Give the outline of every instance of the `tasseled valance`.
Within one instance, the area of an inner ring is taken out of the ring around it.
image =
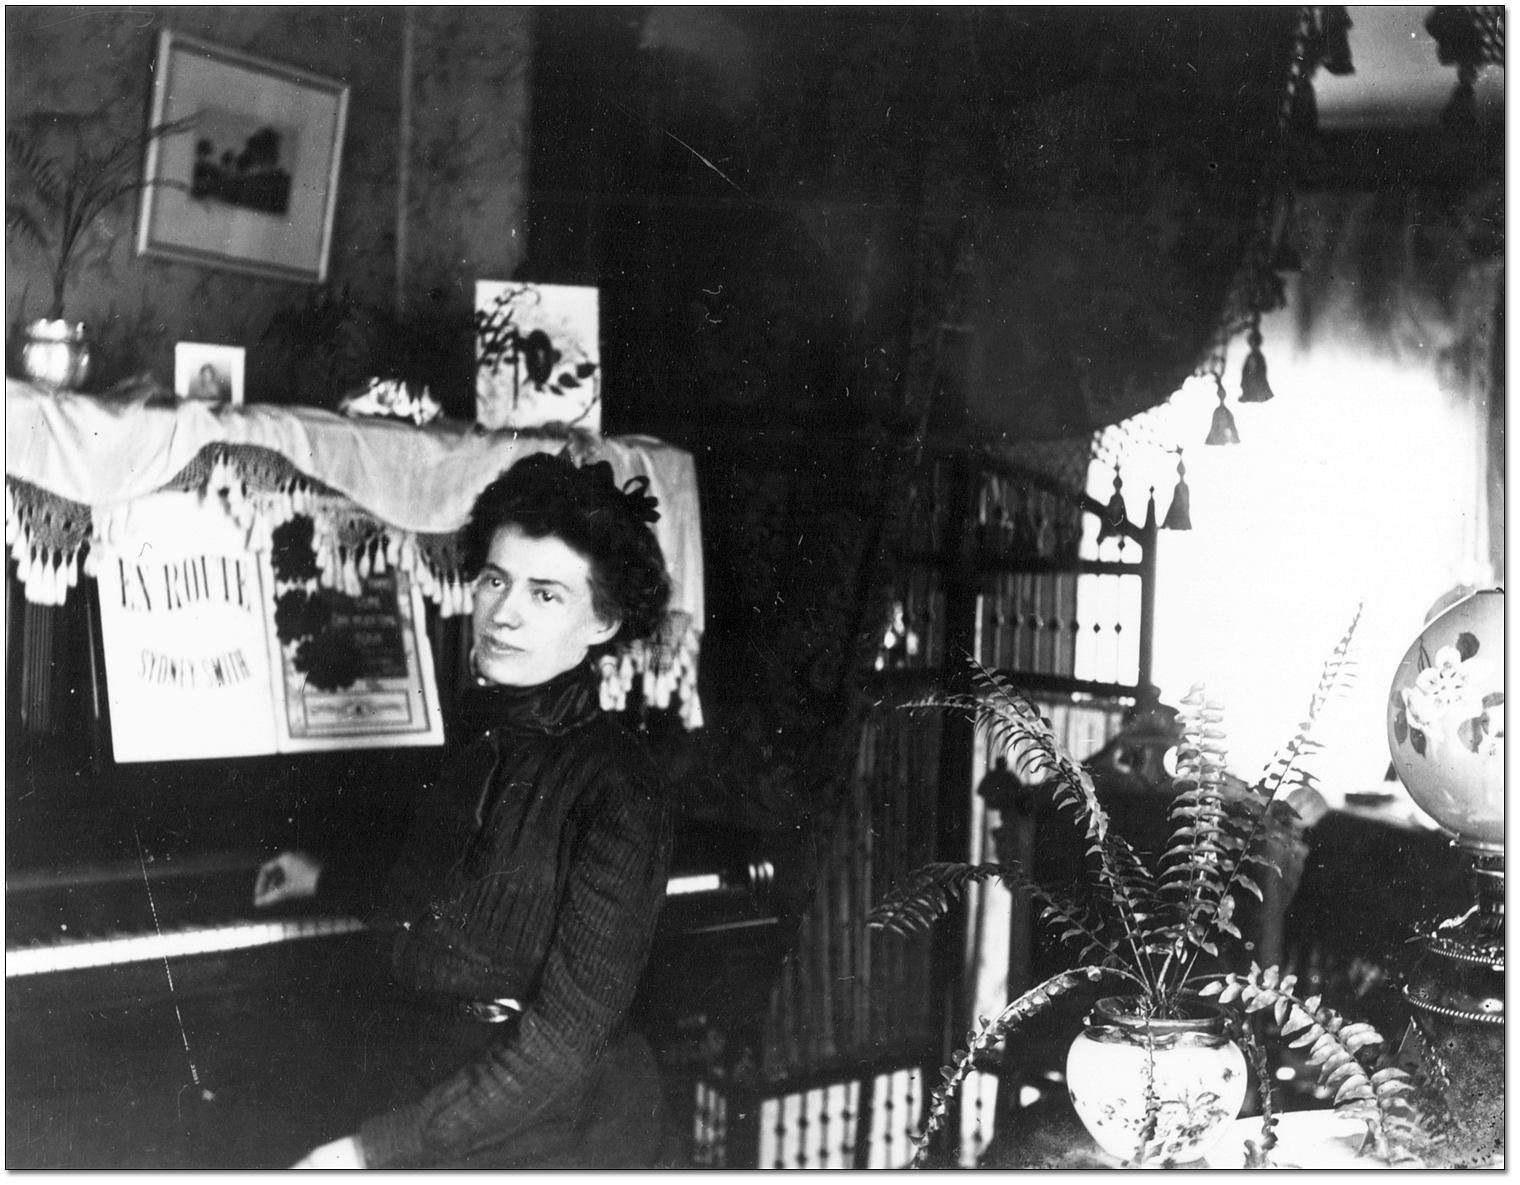
[[[465,425],[422,429],[387,421],[352,420],[314,409],[268,406],[220,407],[189,401],[165,407],[72,393],[50,394],[8,377],[6,384],[5,536],[29,601],[61,605],[78,579],[80,562],[91,573],[88,543],[107,544],[130,530],[134,499],[163,490],[187,490],[218,501],[258,549],[268,548],[272,531],[298,514],[310,516],[321,584],[354,595],[370,570],[405,570],[445,616],[470,612],[472,593],[460,574],[456,538],[479,491],[514,461],[536,452],[569,449],[578,461],[609,461],[619,482],[644,475],[661,511],[655,528],[674,586],[669,618],[652,644],[636,644],[605,666],[604,702],[618,708],[637,677],[648,703],[664,707],[677,695],[687,727],[700,726],[695,667],[704,620],[700,519],[694,463],[690,454],[650,437],[480,431]]]

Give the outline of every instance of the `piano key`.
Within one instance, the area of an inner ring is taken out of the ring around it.
[[[675,876],[668,879],[666,893],[670,897],[703,892],[717,891],[723,887],[723,879],[720,873],[711,873]]]
[[[66,940],[43,946],[8,948],[5,953],[5,974],[7,979],[23,976],[237,950],[283,942],[362,931],[365,925],[357,918],[324,916],[277,921],[233,924],[162,933],[141,934],[102,939]]]

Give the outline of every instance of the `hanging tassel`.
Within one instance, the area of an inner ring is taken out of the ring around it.
[[[1204,444],[1212,446],[1240,444],[1240,440],[1232,414],[1226,406],[1226,391],[1216,375],[1216,387],[1219,404],[1214,410],[1210,430]]]
[[[1349,36],[1353,24],[1344,6],[1328,6],[1321,10],[1324,15],[1323,45],[1320,63],[1327,72],[1334,75],[1348,75],[1354,72]]]
[[[28,565],[24,582],[26,586],[27,599],[38,604],[47,604],[46,593],[43,582],[44,574],[44,568],[40,557],[33,555]]]
[[[1266,362],[1260,348],[1262,339],[1259,329],[1260,315],[1256,314],[1248,340],[1250,350],[1242,366],[1240,402],[1258,403],[1270,400],[1275,396],[1268,383]]]
[[[1100,543],[1109,536],[1119,536],[1123,534],[1123,527],[1128,518],[1126,506],[1121,492],[1123,483],[1116,466],[1113,487],[1113,493],[1107,505],[1100,528],[1097,541]]]
[[[1162,524],[1162,529],[1181,531],[1191,530],[1190,509],[1190,490],[1185,480],[1185,466],[1181,459],[1181,452],[1179,448],[1178,479],[1171,505]]]
[[[38,601],[49,606],[58,604],[56,593],[54,576],[56,571],[51,562],[51,556],[44,555],[40,558],[38,573]]]

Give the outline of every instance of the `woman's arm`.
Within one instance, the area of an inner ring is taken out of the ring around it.
[[[547,1113],[568,1113],[588,1084],[597,1061],[630,1006],[651,947],[668,874],[672,841],[668,801],[637,780],[618,778],[586,811],[538,990],[511,1038],[433,1089],[418,1102],[364,1122],[359,1133],[364,1162],[375,1167],[397,1167],[456,1160],[485,1145],[511,1137]]]

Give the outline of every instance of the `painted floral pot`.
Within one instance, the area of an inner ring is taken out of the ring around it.
[[[1504,812],[1504,598],[1501,590],[1484,590],[1467,597],[1428,623],[1403,658],[1392,681],[1387,713],[1389,746],[1395,770],[1417,804],[1472,849],[1502,851]]]
[[[49,389],[77,389],[86,381],[90,366],[90,352],[84,324],[57,320],[35,320],[26,325],[21,346],[21,366],[23,375],[37,385]]]
[[[1224,1013],[1210,1004],[1196,1003],[1193,1017],[1177,1020],[1143,1020],[1124,997],[1100,1000],[1068,1052],[1066,1073],[1068,1090],[1077,1114],[1097,1144],[1115,1159],[1150,1164],[1185,1164],[1207,1155],[1239,1113],[1248,1088],[1245,1056],[1229,1034]],[[1138,1156],[1146,1123],[1148,1091],[1159,1103],[1155,1128]]]

